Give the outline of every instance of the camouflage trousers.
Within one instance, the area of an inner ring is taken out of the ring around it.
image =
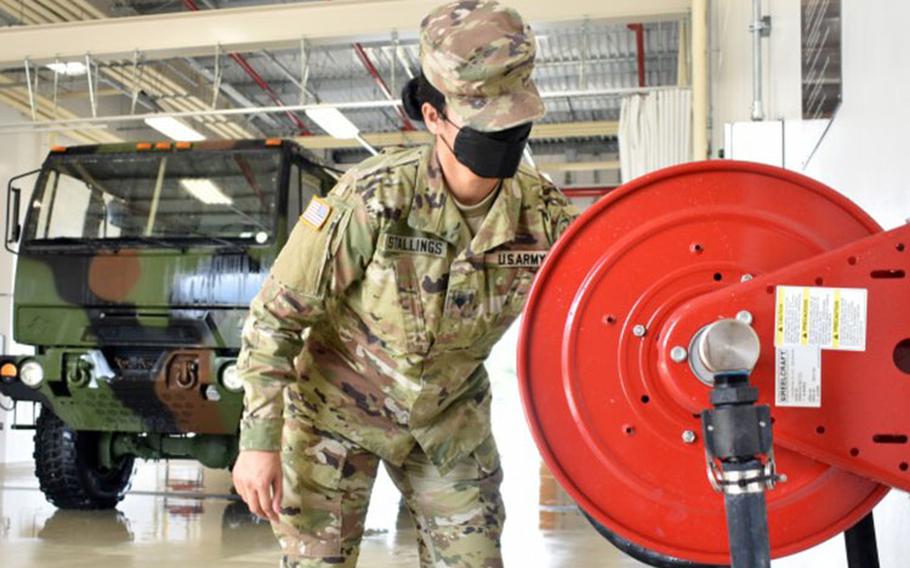
[[[287,568],[353,568],[356,564],[371,492],[380,460],[377,456],[332,433],[320,430],[306,420],[295,418],[285,420],[282,449],[283,493],[280,521],[272,526],[282,547],[283,557],[281,566]],[[417,529],[421,568],[501,568],[500,537],[505,515],[499,491],[502,475],[495,443],[491,436],[471,455],[461,460],[443,476],[417,446],[401,467],[385,463],[391,478],[403,496]]]

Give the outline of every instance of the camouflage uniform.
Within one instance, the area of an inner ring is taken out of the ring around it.
[[[422,566],[500,566],[499,540],[504,514],[499,492],[501,472],[497,450],[490,432],[490,384],[482,362],[522,309],[533,278],[548,249],[575,216],[565,197],[536,171],[525,166],[511,179],[506,179],[477,233],[473,237],[446,187],[434,146],[383,153],[349,170],[325,200],[314,200],[301,218],[250,308],[238,368],[245,383],[245,414],[241,424],[241,449],[281,450],[284,478],[281,521],[275,525],[288,567],[355,565],[371,488],[379,460],[383,460],[405,498],[419,530]],[[440,8],[462,10],[468,4],[483,8],[495,3],[460,2]],[[540,113],[533,107],[524,111],[525,120]]]

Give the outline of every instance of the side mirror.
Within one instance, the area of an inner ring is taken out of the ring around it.
[[[14,249],[11,245],[19,242],[22,233],[21,216],[21,190],[13,185],[14,182],[25,177],[33,175],[40,172],[40,170],[34,170],[14,177],[10,179],[7,189],[7,202],[5,234],[4,245],[7,251],[16,255],[18,251]]]
[[[9,186],[7,200],[8,206],[6,224],[6,243],[9,244],[17,243],[21,235],[20,211],[21,193],[20,189]]]

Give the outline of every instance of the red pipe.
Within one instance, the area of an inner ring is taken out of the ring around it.
[[[395,100],[396,98],[391,92],[387,85],[375,67],[360,43],[354,43],[353,48],[358,57],[388,100]],[[415,128],[400,106],[394,106],[395,109],[403,124],[402,131],[415,131]]]
[[[592,187],[564,187],[560,189],[563,194],[570,198],[601,197],[615,190],[619,186],[596,186]]]
[[[634,31],[636,36],[637,63],[639,87],[646,87],[645,58],[644,28],[642,23],[627,24],[628,29]]]
[[[249,63],[242,55],[235,53],[229,53],[228,56],[240,66],[246,73],[269,97],[277,106],[285,106],[283,102],[277,94]],[[312,134],[301,119],[291,111],[286,111],[287,115],[299,130],[299,134],[304,135],[310,135]],[[199,7],[194,0],[184,0],[184,4],[190,11],[198,11]]]

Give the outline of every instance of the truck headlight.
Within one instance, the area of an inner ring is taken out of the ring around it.
[[[19,369],[20,380],[29,387],[33,388],[37,388],[44,382],[44,372],[42,366],[37,361],[31,360],[22,364]]]
[[[230,391],[235,392],[241,392],[243,389],[243,382],[240,378],[236,363],[230,363],[223,368],[221,375],[221,382],[224,387]]]

